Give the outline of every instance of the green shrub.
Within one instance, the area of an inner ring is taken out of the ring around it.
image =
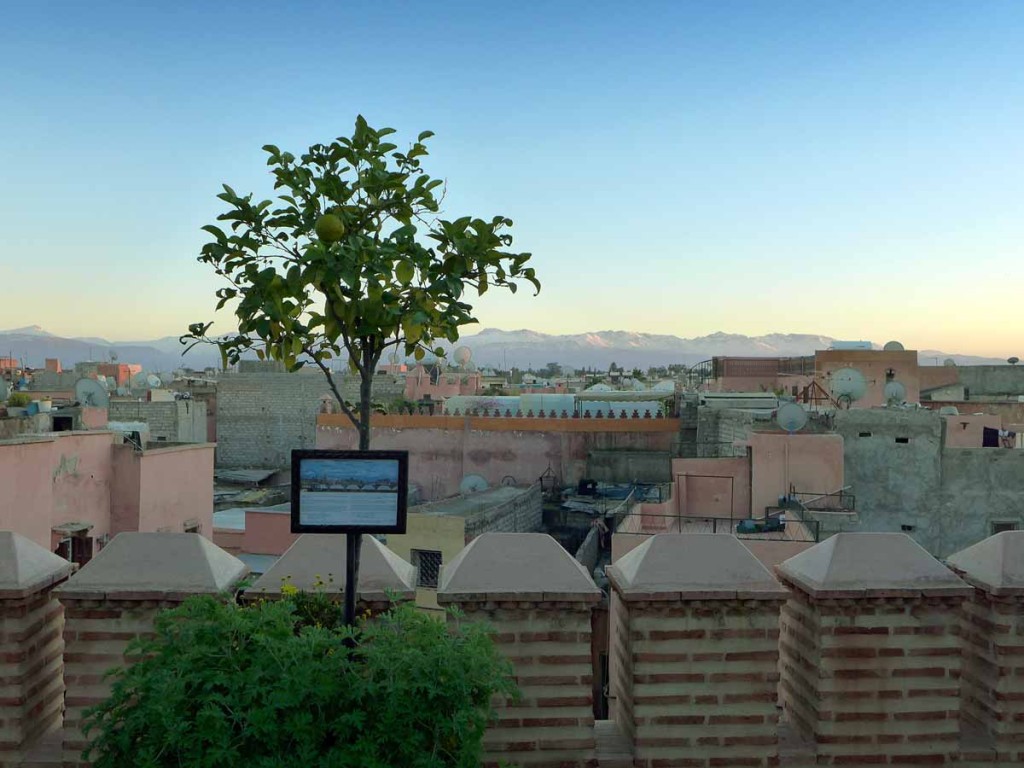
[[[7,403],[8,407],[27,407],[32,401],[32,397],[28,393],[20,392],[13,392],[8,396]]]
[[[325,768],[475,768],[480,762],[481,740],[492,713],[492,695],[515,696],[510,664],[497,653],[485,627],[456,620],[446,625],[404,605],[354,628],[322,626],[318,619],[335,616],[324,597],[304,598],[301,614],[293,597],[241,606],[211,597],[196,597],[156,618],[154,638],[133,643],[129,651],[138,663],[113,672],[112,696],[87,713],[85,729],[92,742],[85,755],[98,768],[306,768],[313,765]]]

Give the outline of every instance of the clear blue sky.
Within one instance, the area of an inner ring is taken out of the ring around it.
[[[859,2],[517,2],[52,2],[7,3],[0,29],[0,225],[2,233],[0,328],[37,323],[56,333],[128,340],[180,333],[189,322],[212,318],[214,279],[194,258],[220,206],[214,196],[224,181],[241,190],[270,191],[260,146],[268,141],[296,151],[348,131],[357,112],[408,137],[425,128],[436,132],[428,170],[449,180],[448,213],[512,216],[519,248],[532,251],[544,289],[540,297],[486,297],[478,306],[482,325],[569,333],[612,328],[693,336],[711,332],[817,332],[845,338],[900,339],[909,346],[998,355],[1022,353],[1019,287],[1024,268],[1024,5],[1019,1]]]

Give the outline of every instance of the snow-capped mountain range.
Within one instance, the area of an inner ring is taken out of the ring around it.
[[[524,329],[508,331],[488,328],[463,337],[457,346],[466,346],[473,352],[473,361],[482,367],[500,367],[541,368],[548,363],[579,367],[607,368],[613,362],[624,368],[693,364],[716,356],[753,356],[776,357],[811,355],[816,350],[829,348],[836,339],[822,335],[773,333],[755,337],[721,332],[693,338],[622,331],[602,331],[579,334],[547,334]],[[66,368],[85,360],[108,361],[115,355],[120,362],[141,364],[146,371],[170,371],[181,367],[202,368],[221,364],[216,349],[200,345],[182,357],[183,347],[176,336],[145,341],[113,342],[93,337],[66,338],[50,333],[37,325],[0,332],[0,357],[12,356],[33,367],[42,367],[46,358],[58,358]],[[1002,364],[1006,360],[931,350],[919,350],[921,364],[932,365],[951,358],[959,364]]]

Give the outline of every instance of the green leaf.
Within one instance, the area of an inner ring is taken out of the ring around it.
[[[427,139],[435,135],[433,131],[425,130],[418,135],[417,141],[422,142]]]

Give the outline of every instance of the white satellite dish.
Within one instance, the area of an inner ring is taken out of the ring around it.
[[[663,380],[656,383],[653,387],[654,391],[663,392],[675,392],[675,382],[671,380]]]
[[[81,378],[77,380],[74,388],[76,401],[83,406],[105,408],[109,406],[109,396],[105,388],[96,380],[89,378]]]
[[[886,383],[884,390],[884,397],[887,404],[903,404],[906,400],[906,387],[901,382],[893,380]]]
[[[603,383],[597,383],[583,391],[590,392],[608,392],[613,391],[611,386]]]
[[[462,368],[466,368],[472,360],[472,352],[470,348],[466,346],[460,346],[453,351],[453,360]]]
[[[902,343],[898,341],[893,340],[886,343],[883,347],[883,351],[906,351]]]
[[[465,475],[460,484],[459,489],[460,494],[466,495],[487,490],[489,485],[485,478],[476,474]]]
[[[132,376],[130,383],[131,389],[146,389],[148,386],[147,376],[143,373],[139,373]]]
[[[160,377],[152,374],[151,374],[146,377],[146,383],[149,388],[159,388],[162,383]]]
[[[168,372],[164,372],[159,374],[159,378],[162,385],[166,386],[171,384],[174,380],[174,375]]]
[[[104,375],[97,375],[96,380],[105,390],[109,392],[111,387],[111,379]]]
[[[943,365],[947,367],[955,367],[956,363],[954,359],[952,358],[946,358],[944,361]]]
[[[634,391],[646,391],[647,389],[646,385],[638,379],[634,379],[632,382],[632,386]]]
[[[950,405],[940,407],[939,412],[939,416],[959,416],[959,411],[957,407]]]
[[[842,407],[849,408],[852,403],[862,398],[867,390],[867,382],[864,376],[856,368],[841,368],[831,374],[831,392]]]
[[[806,411],[800,404],[794,402],[790,402],[781,406],[776,413],[776,421],[781,428],[791,434],[801,430],[806,424],[808,420],[808,415]]]

